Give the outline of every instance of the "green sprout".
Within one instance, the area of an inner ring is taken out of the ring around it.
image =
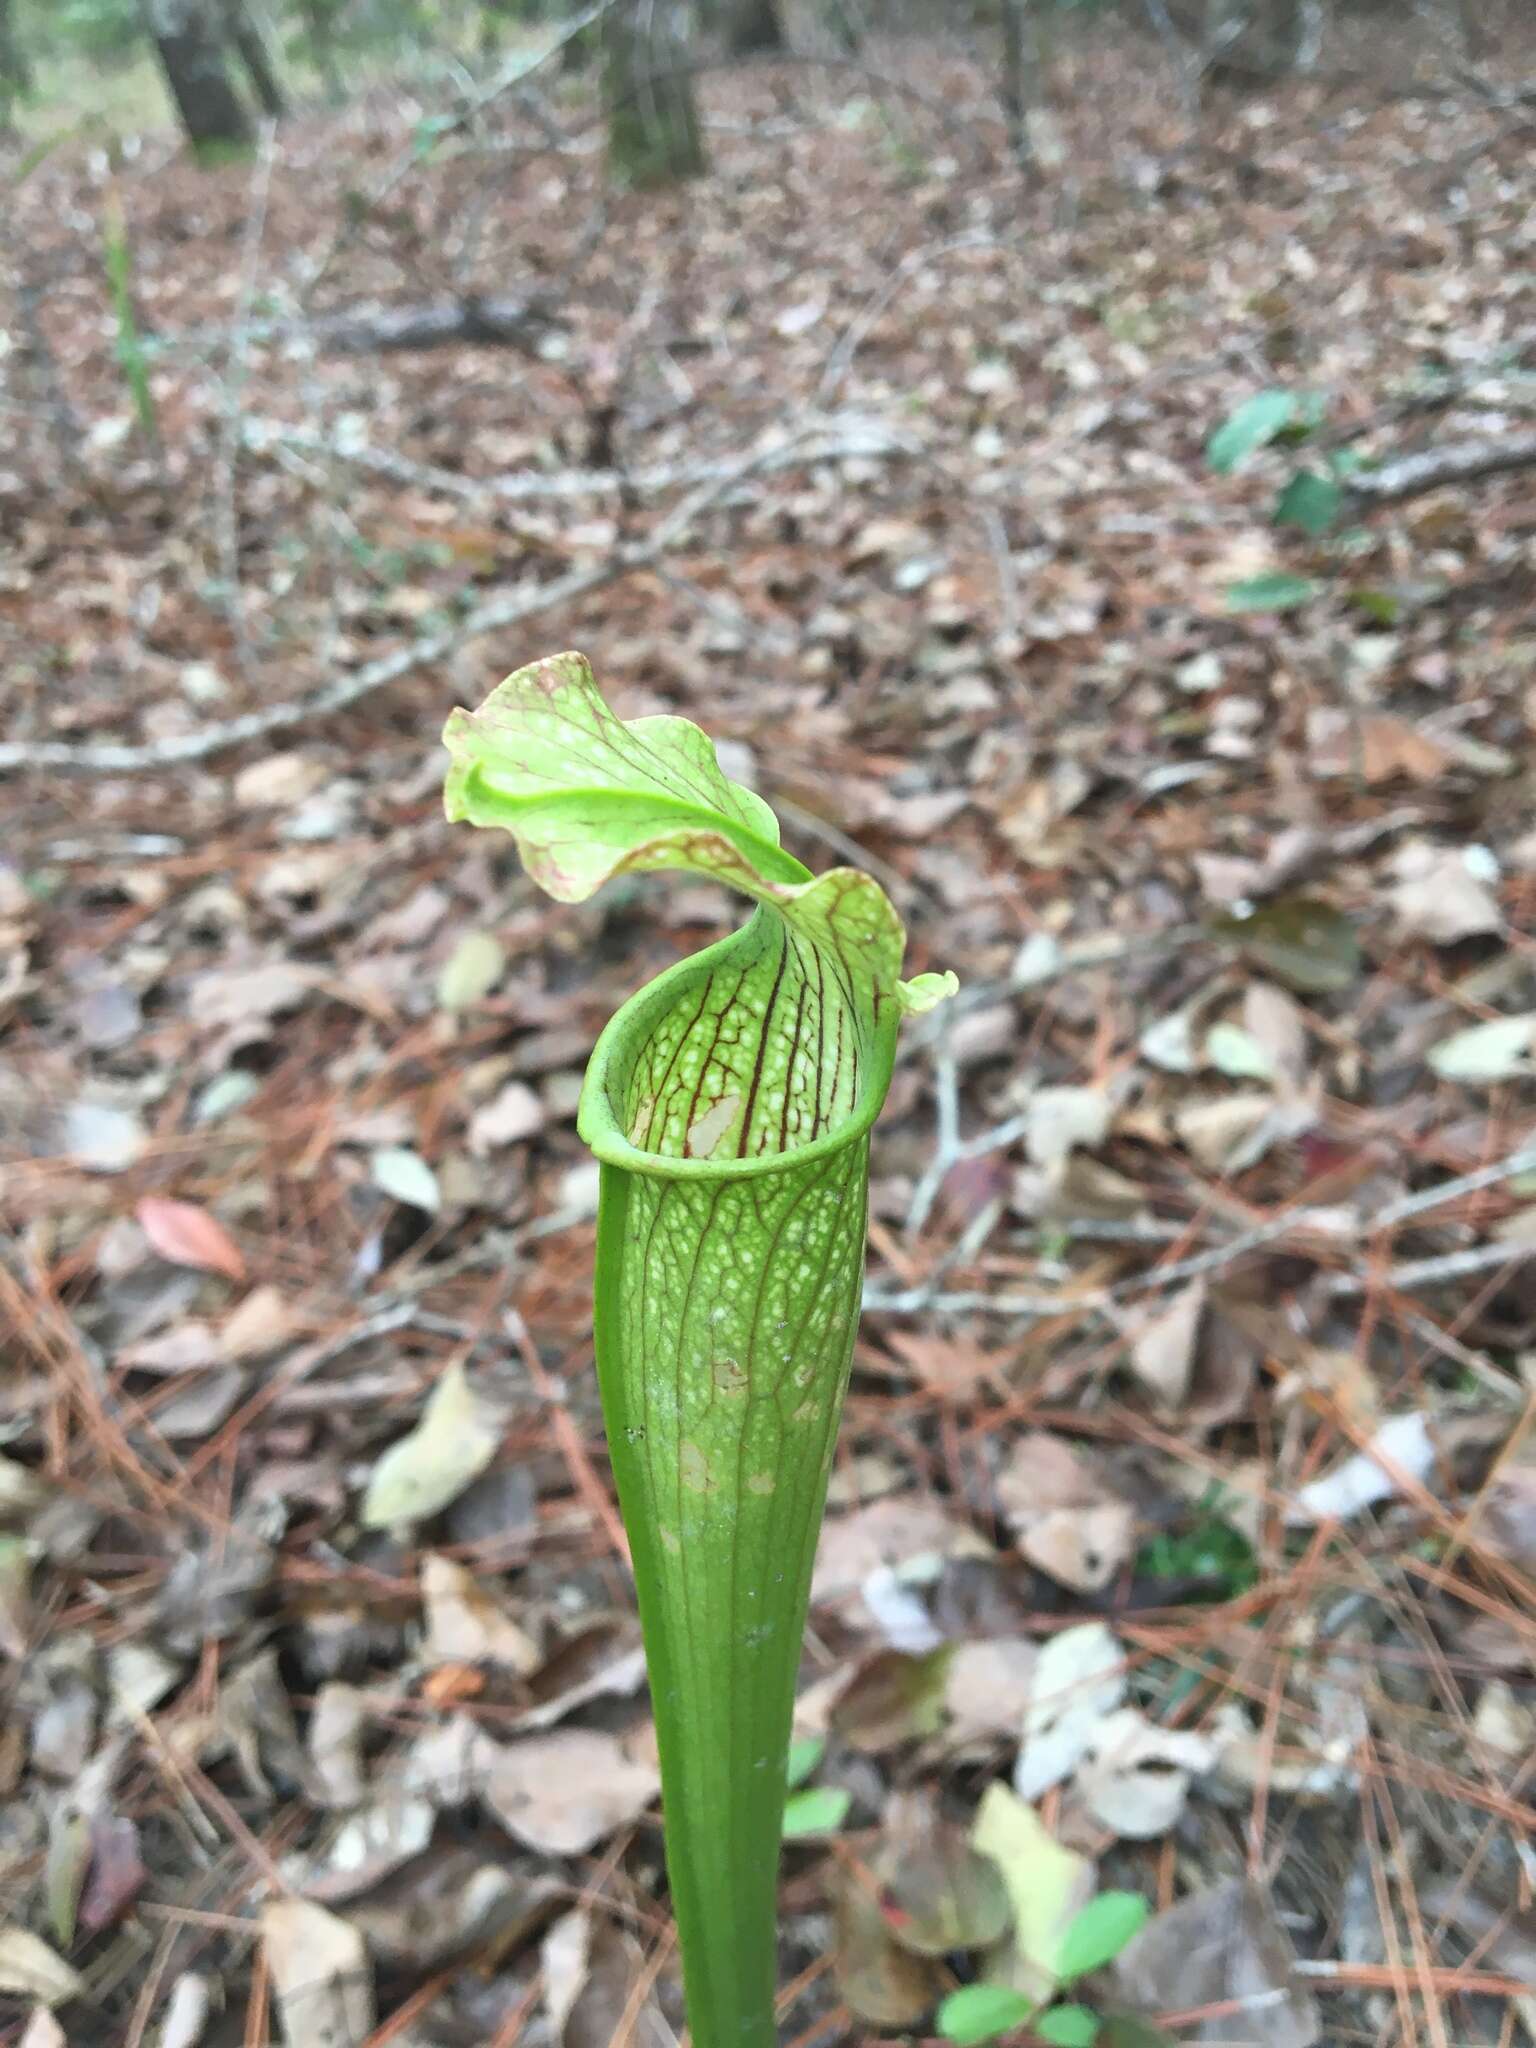
[[[131,395],[139,428],[149,442],[158,442],[158,419],[150,382],[146,347],[137,322],[132,289],[132,257],[122,210],[115,193],[109,193],[103,219],[104,262],[116,326],[115,354]]]
[[[667,970],[623,1005],[598,1038],[581,1093],[577,1127],[601,1165],[594,1314],[597,1369],[615,1482],[632,1553],[658,1738],[668,1868],[694,2048],[770,2048],[775,2039],[776,1903],[793,1701],[816,1544],[859,1311],[866,1239],[869,1133],[889,1090],[901,1017],[933,1006],[956,988],[952,974],[898,979],[906,937],[895,908],[873,878],[850,868],[815,876],[780,847],[777,821],[761,797],[724,777],[710,739],[689,720],[663,715],[622,722],[607,707],[582,656],[564,653],[516,672],[476,712],[454,711],[446,727],[448,818],[510,831],[532,879],[559,901],[583,901],[617,874],[673,869],[728,884],[758,906],[737,932]]]

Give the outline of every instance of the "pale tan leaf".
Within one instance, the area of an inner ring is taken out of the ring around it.
[[[21,1926],[11,1925],[0,1929],[0,1992],[35,2002],[47,2008],[64,2004],[82,1995],[85,1986],[80,1974],[39,1937]]]
[[[1122,1707],[1104,1718],[1091,1732],[1086,1753],[1076,1770],[1076,1786],[1095,1819],[1121,1837],[1146,1840],[1162,1834],[1175,1824],[1184,1809],[1192,1774],[1208,1771],[1215,1761],[1215,1746],[1199,1733],[1158,1727],[1133,1707]]]
[[[1068,1777],[1088,1752],[1097,1726],[1124,1700],[1128,1679],[1125,1655],[1117,1639],[1103,1622],[1088,1622],[1063,1630],[1041,1646],[1023,1722],[1022,1744],[1015,1772],[1015,1788],[1021,1798],[1031,1801]]]
[[[996,1483],[999,1499],[1024,1555],[1045,1574],[1081,1591],[1101,1590],[1132,1553],[1136,1530],[1136,1514],[1092,1461],[1059,1438],[1033,1430],[1018,1438]]]
[[[500,942],[490,933],[470,932],[461,937],[441,970],[437,987],[437,1007],[451,1014],[469,1010],[483,1000],[494,988],[505,970],[506,954]]]
[[[1035,1809],[999,1780],[985,1787],[970,1835],[975,1848],[998,1864],[1007,1886],[1013,1913],[1014,1968],[1008,1971],[1009,1982],[1044,2001],[1055,1988],[1062,1935],[1095,1888],[1091,1861],[1058,1842],[1043,1823]]]
[[[1390,895],[1398,919],[1407,932],[1438,945],[1449,945],[1474,936],[1498,932],[1503,928],[1503,917],[1496,897],[1463,848],[1413,841],[1401,848],[1393,863],[1398,877]]]
[[[218,1332],[218,1347],[225,1359],[232,1363],[242,1363],[266,1356],[282,1347],[300,1326],[300,1316],[275,1285],[265,1284],[255,1288],[223,1319]]]
[[[1179,1407],[1189,1391],[1207,1298],[1206,1282],[1199,1280],[1169,1296],[1166,1306],[1146,1316],[1130,1339],[1130,1361],[1134,1375],[1160,1403],[1171,1408]]]
[[[373,1470],[361,1508],[362,1523],[369,1528],[391,1527],[429,1518],[442,1510],[492,1462],[501,1436],[470,1387],[463,1366],[457,1362],[446,1369],[431,1392],[416,1428],[386,1451]]]
[[[1031,1692],[1038,1656],[1036,1645],[1022,1637],[957,1642],[951,1647],[945,1673],[944,1705],[946,1717],[944,1743],[957,1749],[1017,1736]]]
[[[537,1095],[524,1081],[512,1080],[473,1114],[468,1129],[468,1145],[471,1153],[479,1158],[537,1135],[545,1124],[545,1111]]]
[[[440,1554],[429,1553],[422,1561],[422,1594],[428,1624],[423,1656],[429,1664],[490,1662],[529,1677],[543,1662],[539,1647],[464,1566]]]
[[[487,1744],[483,1752],[483,1797],[506,1830],[530,1848],[551,1855],[581,1855],[638,1818],[655,1799],[660,1779],[653,1763],[634,1754],[636,1745],[600,1731],[565,1729],[503,1745]]]
[[[348,1923],[310,1900],[288,1898],[271,1901],[262,1909],[261,1924],[277,2013],[290,2048],[361,2048],[376,2025],[372,1973],[362,1935]]]

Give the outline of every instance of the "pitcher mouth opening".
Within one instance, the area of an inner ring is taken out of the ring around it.
[[[896,1003],[861,1004],[837,964],[799,938],[777,914],[763,906],[741,929],[661,974],[622,1006],[602,1032],[587,1069],[578,1112],[579,1133],[600,1161],[654,1177],[716,1180],[783,1171],[849,1145],[869,1130],[884,1103],[892,1072],[900,1014]]]

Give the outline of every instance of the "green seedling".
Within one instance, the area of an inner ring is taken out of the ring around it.
[[[103,255],[116,327],[115,354],[127,382],[140,430],[151,443],[158,443],[158,420],[149,378],[147,354],[137,321],[131,287],[131,254],[121,207],[115,194],[108,194],[103,223]]]

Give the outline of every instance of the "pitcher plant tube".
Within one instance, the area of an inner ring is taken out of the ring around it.
[[[869,1134],[890,1086],[900,1021],[954,991],[952,974],[899,979],[906,934],[892,903],[872,877],[846,867],[816,876],[781,848],[775,815],[753,791],[727,779],[703,730],[675,715],[620,721],[602,698],[585,658],[567,652],[517,671],[474,712],[455,710],[446,725],[448,817],[512,833],[530,877],[558,901],[581,902],[618,874],[670,869],[728,884],[758,906],[739,931],[666,970],[621,1007],[598,1038],[580,1096],[578,1130],[601,1164],[595,1284],[595,1349],[617,1494],[632,1552],[658,1738],[667,1860],[694,2048],[770,2048],[775,2039],[776,1887],[789,1735],[813,1561],[860,1305],[866,1234]]]

